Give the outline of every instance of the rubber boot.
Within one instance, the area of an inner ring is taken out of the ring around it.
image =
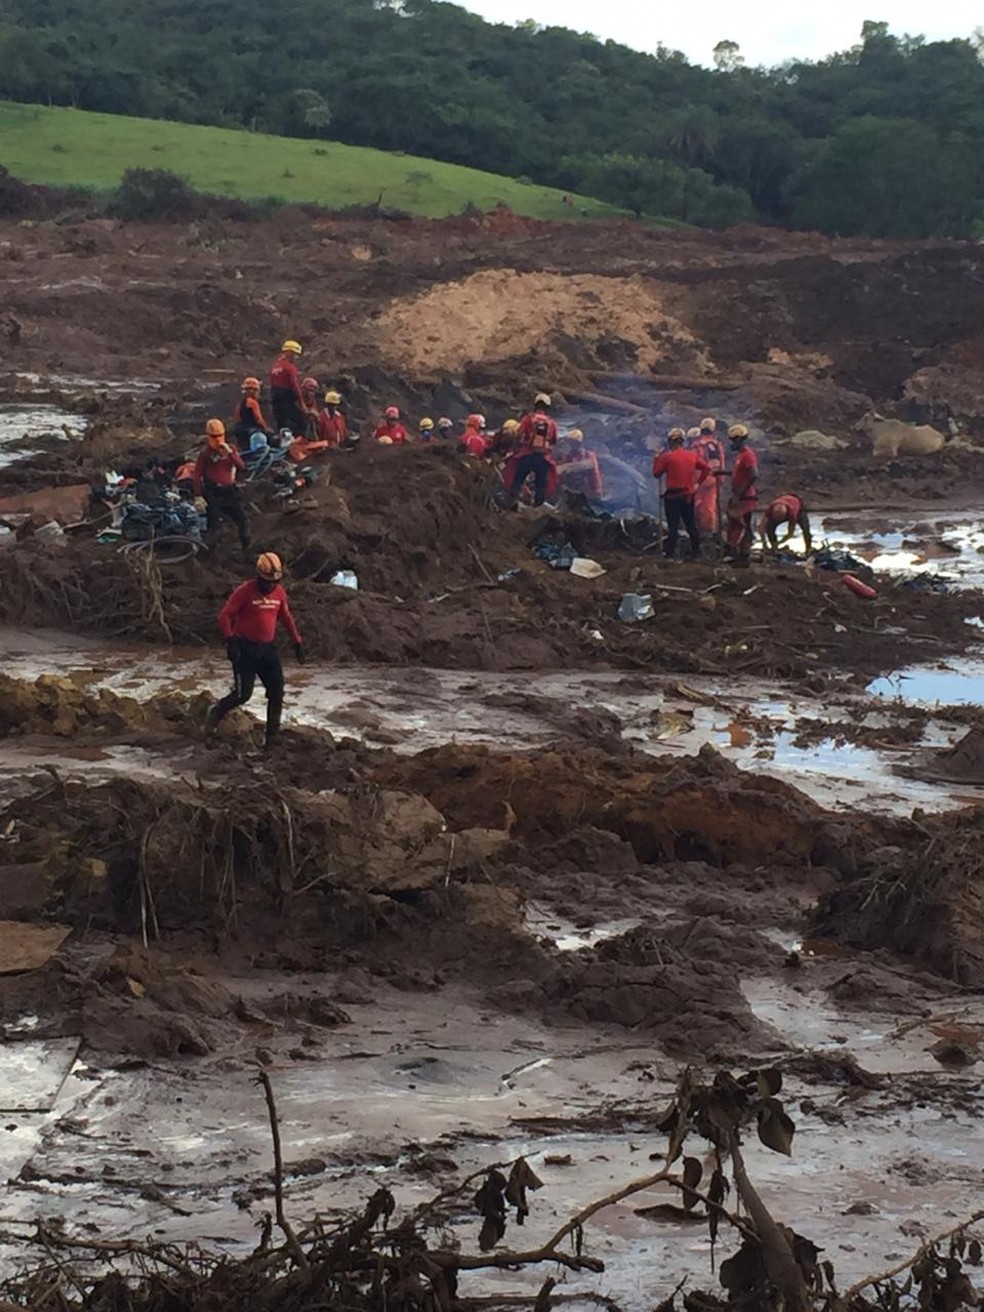
[[[266,729],[264,744],[264,749],[269,751],[275,743],[280,731],[282,712],[282,705],[271,702],[267,702]]]
[[[204,736],[208,739],[213,737],[217,729],[219,722],[219,707],[218,703],[214,703],[207,711],[204,722]]]

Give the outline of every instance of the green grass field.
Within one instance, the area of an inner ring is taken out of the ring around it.
[[[116,186],[127,167],[162,168],[180,175],[197,190],[221,196],[316,203],[331,208],[375,202],[382,192],[382,206],[434,218],[457,213],[469,203],[485,211],[503,203],[520,214],[541,218],[612,217],[620,212],[600,201],[574,196],[575,208],[563,205],[561,191],[434,160],[333,143],[268,136],[254,133],[0,101],[0,164],[25,182],[108,191]]]

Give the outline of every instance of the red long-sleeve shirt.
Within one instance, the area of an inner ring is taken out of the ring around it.
[[[219,613],[218,622],[224,638],[239,637],[255,643],[272,643],[275,639],[278,621],[283,624],[292,642],[296,644],[302,643],[300,633],[290,610],[286,592],[280,584],[267,593],[261,591],[256,580],[250,580],[234,590]]]
[[[243,472],[245,467],[240,454],[235,449],[230,447],[223,451],[207,445],[199,455],[195,465],[193,484],[195,496],[201,496],[207,483],[226,487],[234,485],[238,471]]]
[[[665,490],[667,495],[682,495],[693,496],[698,488],[712,472],[709,464],[696,451],[678,447],[664,452],[654,459],[652,471],[654,478],[665,477]]]
[[[732,496],[738,500],[757,500],[758,491],[757,486],[758,464],[758,457],[752,449],[744,446],[736,457],[731,476]]]
[[[282,355],[277,359],[270,373],[270,384],[272,388],[292,391],[300,407],[306,410],[306,405],[301,387],[301,381],[299,369],[293,361]]]

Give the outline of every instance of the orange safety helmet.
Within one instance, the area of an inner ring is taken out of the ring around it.
[[[223,421],[216,418],[207,420],[205,431],[206,438],[210,445],[217,446],[224,444],[226,439],[226,430]]]
[[[260,391],[262,386],[261,382],[257,377],[249,376],[242,380],[241,388],[244,392],[253,390]]]
[[[394,406],[390,406],[385,409],[384,416],[387,419],[399,420],[400,416],[400,411],[398,407]]]
[[[283,575],[283,567],[281,558],[275,552],[265,552],[258,557],[256,563],[257,574],[263,579],[276,581],[281,579]]]
[[[302,380],[301,387],[302,391],[305,392],[311,391],[316,392],[319,390],[319,384],[317,380],[311,377],[307,377]]]
[[[486,421],[485,416],[476,413],[468,416],[466,423],[466,427],[480,431],[486,428]]]

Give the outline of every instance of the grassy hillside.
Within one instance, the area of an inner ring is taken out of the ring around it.
[[[247,199],[273,197],[287,201],[316,203],[332,208],[375,202],[382,192],[382,205],[434,218],[459,212],[468,202],[485,211],[502,202],[518,213],[541,218],[610,217],[619,211],[595,199],[575,197],[575,208],[563,204],[563,192],[460,166],[367,148],[59,108],[0,102],[0,164],[23,181],[56,186],[78,186],[102,190],[116,187],[124,170],[133,167],[167,169],[182,176],[198,191]]]

